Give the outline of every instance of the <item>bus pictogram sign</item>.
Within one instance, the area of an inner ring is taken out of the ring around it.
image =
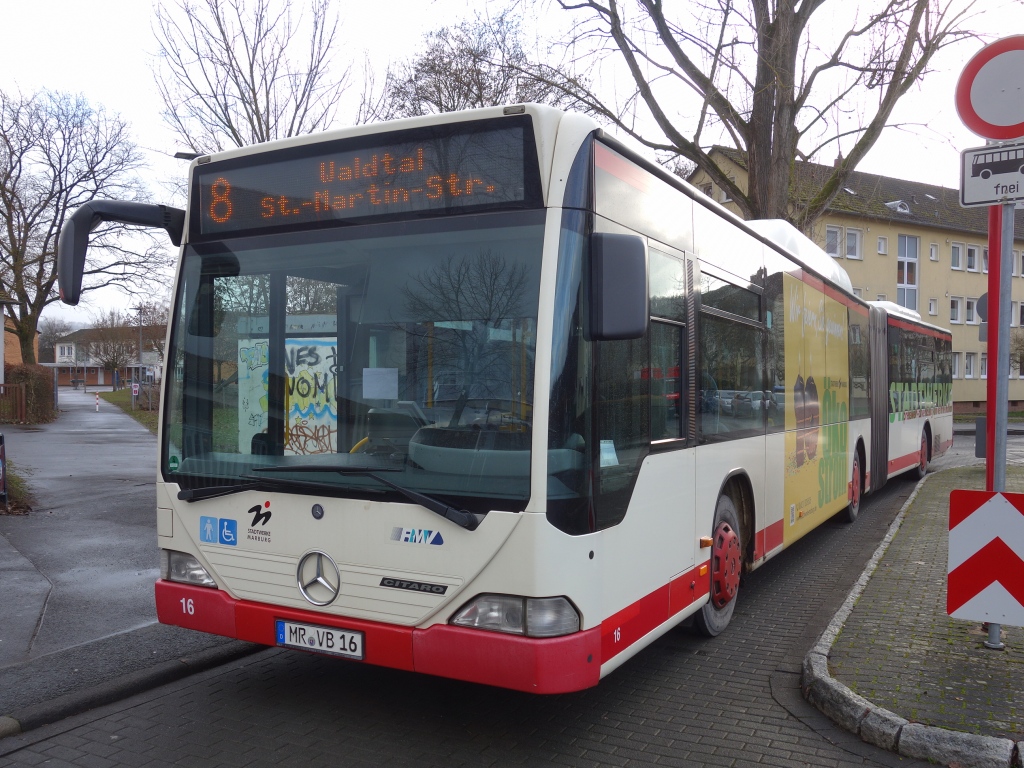
[[[951,618],[1024,626],[1024,495],[964,490],[955,490],[950,493],[947,613]]]
[[[1019,141],[1014,143],[998,144],[964,150],[961,154],[961,169],[960,202],[963,207],[985,206],[1024,200],[1024,142]]]

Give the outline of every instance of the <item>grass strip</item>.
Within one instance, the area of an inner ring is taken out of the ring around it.
[[[99,393],[100,397],[119,408],[155,434],[157,433],[159,416],[158,401],[154,403],[154,410],[150,411],[139,407],[140,403],[136,403],[136,408],[132,409],[132,396],[130,386],[113,392],[105,391]],[[141,404],[145,404],[147,398],[143,395],[138,398]]]

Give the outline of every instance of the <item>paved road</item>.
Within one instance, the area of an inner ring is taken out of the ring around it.
[[[856,525],[828,523],[746,579],[732,627],[720,637],[708,641],[683,628],[670,633],[591,690],[571,695],[539,697],[349,663],[300,653],[272,650],[0,742],[0,768],[44,763],[49,766],[180,765],[228,766],[393,765],[482,766],[524,764],[627,766],[653,765],[902,766],[916,764],[865,744],[836,727],[804,702],[798,689],[801,660],[845,596],[915,484],[897,480],[868,500]]]
[[[51,424],[31,426],[3,425],[8,458],[27,479],[37,498],[32,515],[0,517],[0,697],[0,716],[78,690],[82,690],[125,674],[228,641],[156,624],[153,585],[159,574],[159,555],[156,543],[155,494],[156,441],[152,433],[102,399],[97,413],[94,394],[61,389],[59,419]]]

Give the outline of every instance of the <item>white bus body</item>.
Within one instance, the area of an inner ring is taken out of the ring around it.
[[[753,569],[838,512],[856,518],[860,497],[897,472],[915,469],[925,434],[925,464],[952,441],[947,333],[854,297],[845,274],[821,249],[782,223],[746,224],[696,190],[612,141],[588,118],[533,104],[363,126],[235,150],[194,161],[163,395],[156,514],[165,567],[155,589],[159,621],[270,645],[288,645],[386,666],[541,693],[585,689],[689,616],[712,635],[729,623],[741,571]],[[642,338],[592,339],[594,242],[643,250],[649,288],[649,322]],[[914,376],[927,372],[927,386],[900,387],[899,418],[891,418],[885,332],[888,317],[924,333]],[[405,494],[409,490],[430,497],[434,512]]]

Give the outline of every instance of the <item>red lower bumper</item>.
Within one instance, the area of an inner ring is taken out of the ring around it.
[[[231,598],[223,591],[160,580],[155,585],[157,613],[160,622],[267,645],[276,644],[276,620],[280,619],[362,631],[365,636],[365,663],[536,693],[561,693],[581,690],[596,685],[600,679],[601,648],[600,627],[557,638],[537,639],[445,625],[436,625],[422,629],[331,616],[315,612],[285,608]]]

